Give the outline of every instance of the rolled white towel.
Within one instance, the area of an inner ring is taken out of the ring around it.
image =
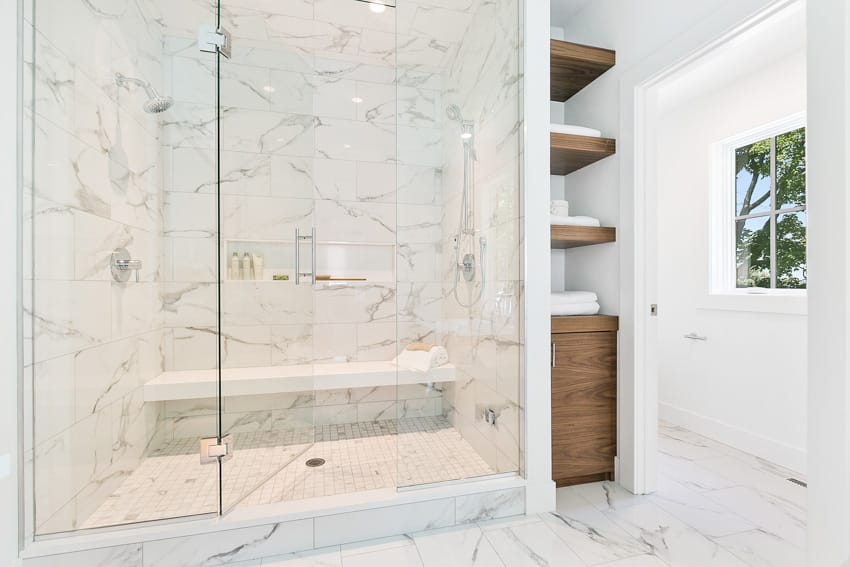
[[[594,129],[575,125],[551,123],[550,126],[550,131],[555,133],[568,134],[593,137],[601,137],[602,135],[601,131]]]
[[[554,316],[570,316],[593,315],[599,314],[600,306],[598,302],[589,302],[591,303],[567,304],[552,305],[551,310],[551,314]]]
[[[429,351],[404,349],[395,360],[399,367],[420,372],[427,372],[434,368],[442,366],[448,363],[449,359],[447,350],[441,346],[435,346]]]
[[[550,223],[554,225],[575,226],[600,227],[601,225],[600,220],[592,217],[582,216],[567,216],[551,215],[550,219]]]
[[[552,292],[551,297],[551,305],[570,304],[592,303],[598,301],[598,297],[595,292],[583,291],[566,291],[562,292]]]

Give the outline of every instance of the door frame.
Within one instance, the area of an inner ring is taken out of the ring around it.
[[[620,188],[621,247],[620,252],[621,296],[620,374],[618,388],[618,482],[635,494],[647,494],[655,491],[657,483],[658,418],[657,319],[650,314],[650,305],[658,303],[657,260],[657,217],[655,205],[657,198],[654,148],[648,144],[654,129],[654,89],[709,53],[726,44],[800,0],[776,0],[758,11],[740,16],[741,8],[728,6],[713,13],[698,24],[624,73],[620,83],[621,116],[620,121],[621,142],[617,152],[621,155]],[[663,313],[664,305],[659,305],[659,312]]]

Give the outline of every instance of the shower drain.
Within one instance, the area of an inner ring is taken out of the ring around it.
[[[305,463],[307,467],[316,468],[314,467],[319,467],[325,464],[325,459],[319,458],[312,458],[308,460]]]

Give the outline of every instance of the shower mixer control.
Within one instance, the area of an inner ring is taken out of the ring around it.
[[[132,259],[128,250],[122,247],[114,250],[111,256],[111,271],[114,280],[121,283],[125,283],[129,280],[131,271],[135,273],[135,281],[139,283],[139,273],[142,267],[142,261]]]

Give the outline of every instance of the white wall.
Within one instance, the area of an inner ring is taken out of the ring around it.
[[[0,244],[2,255],[7,261],[7,268],[0,273],[0,361],[2,367],[0,385],[0,428],[4,433],[0,438],[0,564],[11,566],[16,565],[19,540],[19,519],[18,515],[19,481],[18,467],[19,463],[18,366],[17,291],[18,271],[14,261],[19,255],[17,193],[18,129],[12,126],[18,124],[18,47],[19,35],[18,2],[9,1],[0,6],[0,70],[6,79],[0,86],[0,123],[5,125],[0,136],[0,176],[4,181],[4,189],[0,194]]]
[[[784,55],[781,45],[767,44],[778,59],[769,64],[745,45],[731,49],[732,60],[720,61],[713,71],[704,67],[698,78],[686,76],[659,87],[665,100],[658,105],[655,131],[658,203],[658,297],[660,309],[658,324],[659,411],[662,418],[796,470],[805,470],[806,315],[719,309],[709,297],[709,204],[711,191],[712,143],[805,110],[805,47]],[[709,337],[707,342],[686,340],[683,335],[692,332]],[[804,39],[804,23],[789,31]],[[752,303],[764,301],[763,297],[748,297]],[[793,38],[783,33],[785,43]]]
[[[808,44],[808,129],[807,138],[808,166],[808,210],[811,227],[808,234],[809,291],[808,408],[808,565],[820,567],[850,566],[850,455],[850,320],[850,198],[850,175],[846,159],[850,152],[850,26],[850,10],[845,0],[815,0],[807,4]]]

